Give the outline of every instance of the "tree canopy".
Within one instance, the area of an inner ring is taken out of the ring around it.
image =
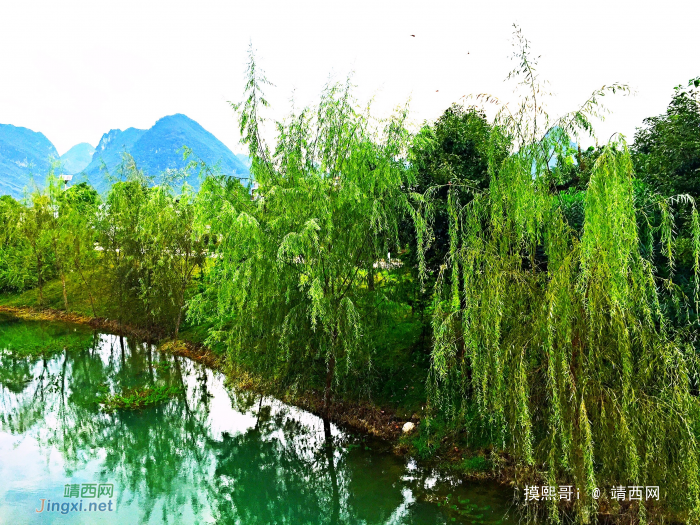
[[[639,176],[664,195],[688,194],[697,199],[700,195],[700,77],[690,80],[685,87],[679,85],[675,88],[673,97],[665,113],[645,119],[642,127],[638,128],[634,138],[635,168]]]
[[[249,148],[256,188],[252,195],[223,187],[220,181],[211,181],[200,193],[203,227],[219,239],[212,268],[207,275],[207,291],[196,299],[193,310],[196,320],[213,322],[236,359],[278,377],[308,378],[308,372],[320,374],[318,364],[325,363],[324,398],[327,409],[338,369],[345,376],[361,365],[369,365],[373,348],[371,329],[383,300],[373,285],[373,276],[377,267],[388,264],[389,252],[398,246],[398,222],[411,210],[405,190],[413,182],[404,160],[409,135],[404,127],[405,109],[386,121],[375,120],[353,101],[350,83],[327,85],[317,106],[292,113],[286,121],[276,123],[277,141],[272,149],[260,139],[260,111],[264,98],[259,89],[263,84],[251,55],[246,103],[237,106],[241,114],[241,132]]]

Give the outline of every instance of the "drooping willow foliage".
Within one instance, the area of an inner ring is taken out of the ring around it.
[[[372,346],[370,328],[383,304],[374,285],[374,273],[398,243],[398,224],[408,210],[409,171],[404,162],[408,134],[404,126],[405,110],[385,121],[372,120],[368,109],[359,108],[352,98],[350,84],[328,84],[317,106],[291,114],[286,121],[277,123],[276,147],[270,149],[261,136],[260,109],[266,105],[261,89],[265,82],[251,55],[245,103],[237,106],[241,114],[241,133],[250,149],[255,186],[251,194],[228,186],[225,180],[208,180],[200,193],[203,226],[218,240],[215,259],[207,275],[207,291],[195,300],[191,310],[196,319],[211,321],[215,326],[212,336],[224,341],[234,361],[256,371],[297,384],[315,374],[317,383],[325,384],[325,404],[328,408],[331,390],[338,377],[370,362]]]
[[[493,152],[507,143],[513,152],[503,162],[490,164],[490,188],[465,205],[450,193],[450,251],[436,290],[431,380],[432,404],[458,422],[475,405],[502,450],[513,453],[521,463],[543,473],[550,486],[567,479],[580,490],[581,499],[576,502],[577,519],[585,523],[594,516],[600,502],[591,497],[596,486],[609,494],[610,486],[659,485],[664,502],[696,523],[700,514],[700,488],[698,446],[699,404],[690,388],[697,368],[693,349],[669,331],[659,301],[655,268],[642,254],[633,189],[633,171],[628,149],[622,137],[609,143],[595,163],[585,197],[583,230],[576,230],[567,222],[551,166],[577,129],[590,130],[588,116],[595,111],[599,90],[581,109],[552,124],[541,107],[536,74],[525,43],[518,70],[528,91],[517,111],[500,110],[492,136]],[[663,221],[661,237],[671,238],[669,221]],[[693,238],[698,239],[697,212],[693,209]],[[647,510],[641,502],[637,512],[643,520]],[[695,261],[700,247],[694,243]],[[549,517],[559,520],[557,511]],[[699,269],[694,267],[696,284]]]

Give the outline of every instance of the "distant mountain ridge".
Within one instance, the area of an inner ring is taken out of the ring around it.
[[[82,172],[90,163],[95,150],[93,146],[87,143],[81,143],[74,146],[60,157],[60,160],[64,171],[69,174],[76,174]]]
[[[235,156],[248,168],[250,168],[252,163],[251,158],[244,154],[236,154]]]
[[[95,151],[91,162],[84,170],[90,183],[99,191],[105,190],[109,185],[103,166],[107,169],[110,175],[115,176],[125,151],[131,154],[136,164],[146,175],[155,177],[154,183],[159,183],[164,172],[179,170],[185,168],[191,159],[185,160],[183,156],[185,146],[192,150],[193,159],[201,160],[211,167],[217,166],[222,173],[242,177],[249,176],[249,169],[231,151],[213,135],[196,122],[183,114],[177,114],[161,118],[148,131],[129,127],[126,131],[112,130],[103,136]],[[185,180],[196,189],[199,185],[198,173],[195,169]]]
[[[103,169],[103,166],[111,176],[116,176],[116,171],[122,160],[122,156],[124,152],[131,152],[134,145],[147,130],[132,128],[128,128],[125,130],[113,129],[103,135],[100,140],[89,164],[82,170],[82,174],[76,177],[76,182],[86,179],[94,188],[101,192],[107,189],[109,185],[106,174]]]
[[[22,196],[25,187],[31,186],[32,179],[38,182],[43,181],[50,168],[51,159],[58,159],[59,155],[53,144],[41,133],[33,131],[27,128],[14,126],[9,124],[0,124],[0,195],[8,194],[18,198]]]
[[[90,154],[92,147],[88,143],[77,144],[60,158],[63,172],[74,175],[72,184],[87,181],[100,192],[106,191],[110,184],[110,177],[116,180],[125,151],[132,156],[138,168],[153,179],[154,184],[161,183],[161,174],[185,168],[190,160],[194,159],[203,161],[212,168],[216,166],[221,173],[245,179],[249,177],[247,157],[240,158],[212,134],[195,121],[181,113],[160,118],[149,130],[130,128],[125,130],[113,129],[103,135],[94,151]],[[43,183],[50,167],[50,158],[59,159],[56,149],[43,134],[9,125],[0,125],[0,194],[9,194],[17,198],[22,196],[24,188],[30,184],[32,172],[37,182]],[[192,170],[185,179],[192,186],[198,189],[200,182],[197,170]],[[185,146],[192,150],[193,157],[185,161],[183,154]]]

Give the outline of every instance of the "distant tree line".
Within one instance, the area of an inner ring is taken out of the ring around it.
[[[64,309],[70,312],[72,299],[67,292],[67,280],[72,280],[74,293],[89,303],[92,315],[110,317],[126,323],[135,323],[177,335],[183,319],[191,284],[205,260],[207,237],[195,232],[195,195],[186,184],[175,192],[173,186],[167,183],[155,187],[139,172],[130,156],[125,155],[120,171],[122,178],[113,184],[103,198],[85,182],[67,188],[52,170],[43,189],[35,188],[21,204],[9,196],[0,197],[0,219],[2,223],[0,262],[0,291],[15,292],[36,288],[38,306],[45,306],[45,288],[48,282],[59,279]]]

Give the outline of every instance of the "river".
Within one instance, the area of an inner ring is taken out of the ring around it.
[[[222,375],[188,359],[158,352],[150,345],[66,323],[21,321],[0,313],[0,523],[141,524],[350,524],[508,524],[516,522],[512,491],[492,482],[464,482],[418,464],[414,459],[393,454],[388,444],[335,426],[310,413],[277,400],[227,386]],[[105,394],[158,385],[179,387],[181,393],[155,406],[137,411],[123,410],[105,413],[97,402]]]

